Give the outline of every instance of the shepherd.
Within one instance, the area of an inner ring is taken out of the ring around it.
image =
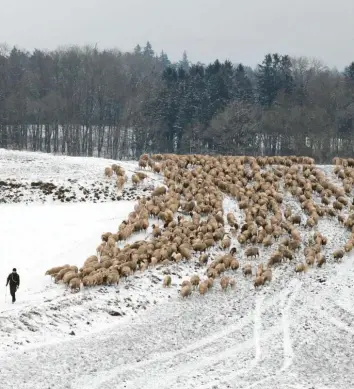
[[[7,279],[6,287],[9,283],[10,289],[10,293],[12,297],[12,303],[15,303],[16,299],[15,295],[17,290],[18,290],[20,283],[20,278],[15,267],[12,272],[13,273],[10,273]]]

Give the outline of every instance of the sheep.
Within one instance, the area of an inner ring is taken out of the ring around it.
[[[250,257],[256,256],[255,257],[259,256],[259,249],[256,247],[251,247],[247,249],[246,249],[244,253],[247,258]]]
[[[93,276],[87,276],[82,279],[83,286],[87,287],[89,286],[93,286],[94,284],[94,280]]]
[[[307,268],[307,264],[301,263],[299,264],[297,264],[295,268],[295,272],[299,273],[303,272],[307,272],[308,266]]]
[[[165,277],[163,281],[163,287],[169,287],[171,284],[171,277],[172,276],[169,275],[165,276]]]
[[[345,193],[350,193],[353,179],[346,167],[341,167],[336,174],[343,179],[343,188],[339,188],[327,181],[324,174],[313,165],[313,160],[305,157],[216,157],[196,155],[177,156],[172,154],[139,157],[140,167],[149,166],[154,172],[161,172],[164,176],[164,186],[155,188],[151,197],[140,199],[134,208],[134,212],[120,225],[116,234],[107,233],[102,235],[102,242],[96,251],[102,262],[96,258],[85,262],[78,276],[90,286],[108,282],[110,270],[118,270],[120,275],[125,266],[130,267],[129,274],[137,269],[144,270],[147,266],[159,263],[166,264],[171,260],[178,262],[183,258],[191,259],[191,250],[203,251],[215,245],[218,241],[222,248],[230,247],[231,241],[224,228],[223,196],[228,195],[235,198],[245,213],[245,222],[239,235],[234,235],[239,228],[232,211],[225,218],[231,228],[230,233],[237,238],[241,245],[247,243],[269,246],[285,232],[291,236],[282,239],[277,252],[268,262],[268,266],[293,257],[295,252],[301,245],[301,237],[294,225],[301,224],[302,216],[293,214],[288,207],[282,213],[281,206],[284,197],[280,194],[280,180],[284,179],[285,188],[299,200],[307,218],[307,225],[311,227],[317,225],[321,216],[339,214],[333,209],[341,209],[347,202]],[[148,249],[145,244],[135,242],[119,249],[116,243],[126,240],[135,232],[148,229],[148,216],[155,216],[164,222],[164,228],[154,230],[155,235]],[[207,268],[206,273],[212,280],[227,269],[236,270],[240,265],[231,252]],[[316,266],[319,262],[317,258],[322,246],[326,244],[326,239],[317,233],[315,245],[311,244],[312,252],[304,256],[308,260],[316,257]],[[111,169],[116,175],[118,190],[125,182],[125,171],[117,165],[112,165]],[[313,200],[313,191],[318,193],[324,205],[335,196],[334,208],[324,206]],[[178,217],[178,222],[173,222],[173,216],[179,210],[190,215],[191,219]],[[343,224],[349,229],[354,231],[354,218],[347,217]],[[208,256],[204,255],[200,257],[200,264],[208,264]],[[59,282],[69,270],[55,274]],[[343,249],[343,254],[351,249],[351,239]],[[278,165],[271,170],[262,170],[269,164]],[[138,178],[144,179],[146,174],[139,172],[134,172]],[[264,275],[260,266],[257,270],[257,277]],[[260,252],[248,256],[248,248],[245,252],[245,257],[258,256]],[[201,219],[201,215],[208,215],[206,220]]]
[[[184,280],[181,284],[181,286],[182,288],[186,286],[188,286],[192,287],[192,283],[188,280]]]
[[[182,297],[183,298],[188,297],[190,294],[191,296],[192,290],[191,286],[187,285],[183,287],[182,288],[180,292],[180,293]]]
[[[254,287],[256,288],[262,285],[264,285],[265,280],[263,276],[257,276],[254,281]]]
[[[199,263],[202,264],[206,264],[208,262],[208,258],[209,258],[208,254],[202,254],[199,258]]]
[[[308,256],[307,258],[306,256],[306,261],[307,265],[312,266],[313,266],[315,262],[315,258],[312,256]]]
[[[120,272],[123,277],[127,277],[131,275],[132,271],[130,267],[128,266],[123,266],[120,271]]]
[[[271,282],[272,278],[272,273],[271,269],[266,269],[262,275],[263,279],[264,279],[264,283],[266,283],[266,281]]]
[[[268,262],[268,267],[270,267],[275,264],[277,263],[281,263],[283,256],[281,252],[277,251],[278,252],[273,253],[269,259]]]
[[[228,223],[230,226],[231,227],[235,227],[236,223],[237,225],[236,220],[234,214],[230,212],[230,213],[227,214],[227,219]]]
[[[166,188],[164,187],[157,187],[152,193],[151,195],[152,197],[161,196],[165,194],[166,194]]]
[[[200,281],[200,277],[197,275],[193,275],[190,279],[190,281],[192,285],[192,286],[197,287],[199,285]]]
[[[113,173],[113,171],[111,167],[106,167],[104,171],[105,176],[109,178],[112,177]]]
[[[73,271],[68,271],[70,272],[65,273],[63,277],[63,279],[62,279],[64,284],[69,284],[69,283],[72,279],[77,278],[78,274],[77,273]]]
[[[82,273],[84,277],[85,276],[89,275],[96,270],[95,269],[93,266],[88,266],[90,267],[85,267],[82,269]]]
[[[80,278],[72,278],[69,283],[70,288],[72,291],[75,290],[80,290],[81,282]]]
[[[216,278],[218,276],[218,272],[214,269],[213,268],[209,268],[207,271],[207,277],[210,278]]]
[[[245,276],[250,275],[252,276],[252,266],[251,264],[248,264],[244,265],[244,266],[242,270],[243,270],[243,273]]]
[[[206,293],[208,290],[209,286],[208,281],[204,281],[199,284],[199,293],[202,295],[206,294]]]
[[[154,225],[153,223],[152,228],[153,229],[152,232],[153,237],[156,237],[154,238],[161,236],[162,233],[159,227]]]
[[[237,259],[233,259],[230,264],[230,268],[233,270],[237,270],[239,267],[239,263]]]
[[[344,247],[345,252],[347,252],[347,253],[353,250],[353,243],[349,241],[349,242],[346,243]]]
[[[189,249],[188,248],[184,246],[180,246],[179,249],[178,249],[181,255],[188,260],[191,258],[191,254]]]
[[[118,272],[116,272],[110,271],[107,276],[107,277],[106,281],[108,285],[118,284],[120,279],[119,276]]]
[[[131,178],[133,185],[137,186],[140,182],[141,181],[138,175],[137,174],[133,174]]]
[[[301,216],[299,215],[295,215],[291,217],[290,218],[291,223],[295,225],[296,224],[300,225],[301,223]]]
[[[341,250],[337,250],[334,252],[333,253],[334,260],[335,259],[341,260],[342,259],[344,255],[344,251],[340,249]]]
[[[293,255],[292,251],[286,248],[285,247],[282,251],[283,257],[284,258],[291,260],[293,259]]]
[[[57,274],[62,270],[68,268],[69,268],[70,265],[67,264],[67,265],[60,266],[56,267],[54,267],[46,271],[45,275],[48,275],[53,276]]]
[[[142,159],[139,159],[139,160],[138,164],[139,168],[146,168],[147,166],[147,161]]]
[[[62,280],[66,273],[73,272],[73,273],[77,273],[77,269],[78,270],[76,266],[74,267],[69,266],[59,271],[55,277],[55,281],[56,283]]]
[[[324,255],[317,254],[316,259],[317,268],[318,267],[322,267],[322,266],[326,261],[326,259]]]
[[[262,263],[258,265],[256,273],[256,277],[258,277],[262,275],[264,271],[263,265]]]
[[[125,182],[125,181],[124,177],[120,176],[118,176],[116,180],[116,183],[118,191],[121,191],[123,189]]]
[[[215,271],[218,273],[216,274],[220,274],[224,272],[225,272],[226,268],[224,263],[220,263],[215,266]]]
[[[214,283],[214,279],[210,277],[208,277],[206,281],[209,289],[212,288]]]
[[[222,290],[226,290],[229,285],[229,277],[225,276],[223,276],[222,278],[221,276],[220,283]]]

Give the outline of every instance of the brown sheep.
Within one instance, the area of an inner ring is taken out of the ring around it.
[[[299,273],[303,272],[307,272],[308,267],[307,266],[306,264],[302,263],[298,264],[297,264],[295,268],[295,272]]]
[[[180,293],[183,299],[184,298],[190,296],[192,292],[192,290],[191,286],[187,285],[183,287],[182,288],[180,292]]]
[[[262,275],[262,276],[264,280],[264,284],[266,281],[271,282],[272,280],[272,271],[270,269],[266,269]]]
[[[138,175],[137,174],[133,174],[131,178],[132,182],[135,186],[137,186],[141,180],[140,179]]]
[[[192,259],[191,258],[191,254],[190,250],[186,247],[184,246],[180,246],[179,249],[180,254],[181,252],[182,257],[187,259],[188,260]]]
[[[263,272],[264,272],[264,268],[262,263],[260,264],[259,264],[257,268],[256,277],[262,276]]]
[[[291,223],[300,225],[301,223],[301,216],[299,215],[295,215],[291,217],[290,218]]]
[[[236,224],[236,220],[234,214],[230,212],[230,213],[227,214],[227,219],[228,223],[231,227],[235,227]]]
[[[69,284],[69,283],[72,279],[77,278],[78,274],[77,273],[73,271],[68,271],[70,272],[65,273],[63,277],[63,283],[65,284]]]
[[[225,236],[222,240],[221,243],[221,247],[224,249],[226,249],[230,247],[231,245],[231,239],[229,237]]]
[[[214,279],[210,277],[208,277],[206,281],[208,285],[208,287],[209,289],[213,287],[214,283]]]
[[[208,254],[202,254],[199,258],[199,263],[202,264],[206,264],[208,262],[208,258],[209,258]]]
[[[239,263],[237,259],[233,259],[230,264],[230,268],[233,270],[237,270],[239,267]]]
[[[110,271],[107,276],[107,284],[111,285],[116,284],[120,283],[119,282],[119,274],[116,272],[114,272]]]
[[[317,268],[318,267],[322,267],[322,266],[326,261],[326,259],[324,255],[317,254],[316,259]]]
[[[131,275],[132,271],[130,267],[128,266],[123,266],[120,271],[120,272],[123,277],[127,277]]]
[[[307,265],[312,266],[313,266],[315,262],[315,258],[312,256],[308,256],[307,258],[306,256],[306,261]]]
[[[190,279],[190,281],[192,285],[192,286],[197,287],[199,285],[200,281],[200,277],[197,275],[193,275]]]
[[[71,266],[67,264],[67,265],[60,266],[52,268],[46,271],[45,275],[48,275],[53,276],[60,272],[62,270],[70,267]]]
[[[244,253],[247,258],[250,257],[256,256],[255,257],[259,256],[259,249],[256,247],[249,247],[251,248],[247,248]]]
[[[344,247],[345,252],[347,252],[347,253],[353,250],[353,243],[351,242],[347,242]]]
[[[88,276],[84,277],[82,281],[83,285],[83,286],[87,287],[92,286],[94,285],[94,281],[93,276]]]
[[[206,294],[206,293],[208,290],[208,281],[204,281],[200,283],[199,288],[199,293],[202,295]]]
[[[80,291],[81,282],[80,278],[74,278],[70,280],[69,285],[70,288],[73,292],[73,290],[77,290]]]
[[[336,250],[333,254],[334,259],[339,259],[339,260],[343,258],[344,254],[344,251],[340,249],[341,250]]]
[[[284,258],[291,260],[293,259],[293,255],[292,251],[286,248],[282,251],[282,253]]]
[[[119,175],[116,181],[116,184],[119,191],[123,189],[125,182],[125,181],[124,177],[120,176]]]
[[[219,274],[223,273],[224,271],[225,273],[226,268],[224,263],[220,263],[215,266],[215,271]]]
[[[164,187],[157,187],[152,193],[151,195],[152,197],[161,196],[165,194],[166,194],[166,188]]]
[[[190,281],[188,280],[184,280],[181,284],[182,289],[184,286],[188,286],[192,287],[192,285]]]
[[[256,288],[262,285],[264,285],[265,280],[263,276],[258,276],[254,281],[254,287]]]
[[[112,178],[113,172],[113,171],[111,167],[106,167],[104,171],[105,176],[110,178],[111,176]]]
[[[222,290],[226,290],[229,285],[229,277],[223,276],[222,278],[221,276],[220,283]]]
[[[209,268],[207,271],[207,277],[210,278],[216,278],[218,276],[218,272],[214,269],[213,268]]]
[[[248,275],[252,276],[252,265],[250,264],[246,264],[245,266],[244,264],[243,270],[242,268],[243,273],[246,277]]]
[[[153,223],[152,228],[152,234],[154,238],[161,236],[162,233],[161,230],[157,225],[156,227]]]
[[[281,252],[278,251],[278,252],[273,253],[268,261],[268,267],[270,267],[275,264],[277,263],[281,263],[283,257]]]

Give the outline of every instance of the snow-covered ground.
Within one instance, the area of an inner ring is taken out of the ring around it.
[[[11,190],[7,190],[7,204],[0,204],[0,279],[4,280],[13,267],[17,267],[22,279],[17,303],[12,305],[4,287],[0,305],[0,388],[45,389],[93,389],[116,388],[146,389],[225,388],[292,388],[297,389],[354,388],[354,373],[351,366],[354,355],[354,330],[352,323],[354,316],[354,258],[346,255],[342,264],[334,264],[331,260],[321,269],[312,269],[304,275],[294,275],[294,264],[285,264],[275,270],[271,284],[256,291],[250,281],[245,279],[239,271],[235,274],[236,289],[223,293],[217,284],[205,297],[195,292],[190,299],[182,300],[178,294],[178,285],[188,275],[205,272],[195,261],[157,268],[132,276],[115,287],[103,287],[72,294],[62,286],[53,284],[43,273],[52,266],[68,263],[80,266],[86,257],[94,253],[102,231],[113,231],[133,208],[134,201],[112,201],[111,196],[102,195],[95,205],[89,194],[85,202],[73,200],[63,203],[48,195],[35,197],[31,187],[21,187],[19,204],[13,204]],[[0,150],[0,182],[30,183],[39,181],[69,188],[80,199],[81,188],[108,186],[110,193],[114,191],[114,182],[104,178],[102,169],[114,162],[95,158],[56,157],[44,154]],[[327,255],[346,241],[348,234],[335,219],[321,218],[317,229],[328,238]],[[133,198],[162,179],[151,174],[145,186],[137,190],[125,190]],[[171,272],[173,286],[167,290],[160,286],[165,272]],[[224,206],[226,211],[232,209],[241,215],[235,202],[225,197]],[[135,162],[120,163],[130,176],[137,167]],[[295,209],[299,209],[299,204],[286,196],[285,203]],[[270,250],[261,249],[261,259],[266,261]],[[300,228],[303,239],[310,231]],[[133,238],[145,239],[149,231]],[[331,166],[322,167],[330,177]],[[240,250],[241,265],[246,262]],[[300,253],[295,261],[303,260]]]

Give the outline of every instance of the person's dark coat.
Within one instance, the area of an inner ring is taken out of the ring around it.
[[[20,285],[20,278],[17,272],[14,272],[10,273],[7,279],[6,287],[9,283],[10,289],[10,293],[12,297],[12,301],[13,303],[16,301],[15,294],[17,290]]]

